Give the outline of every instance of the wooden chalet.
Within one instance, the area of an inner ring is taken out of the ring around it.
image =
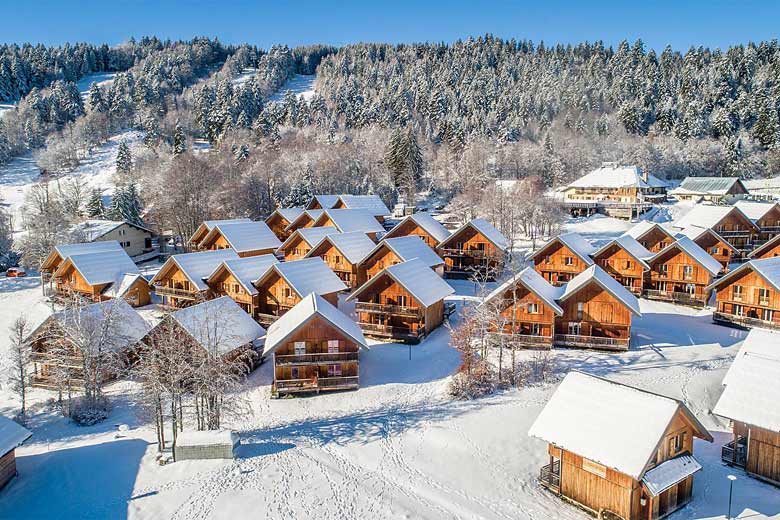
[[[635,295],[641,295],[643,289],[644,277],[650,268],[646,261],[654,255],[642,246],[636,239],[628,235],[623,235],[606,244],[592,254],[593,261],[603,269],[614,279]]]
[[[650,273],[646,278],[643,296],[649,299],[674,302],[679,304],[700,307],[706,306],[710,295],[708,287],[722,269],[721,263],[686,236],[680,236],[676,241],[654,255],[648,262],[650,266]]]
[[[222,261],[208,277],[205,281],[209,288],[210,297],[229,296],[237,305],[252,317],[258,311],[260,294],[254,286],[254,282],[265,274],[272,265],[278,263],[278,259],[273,255],[261,255],[252,257],[241,258]]]
[[[97,302],[115,298],[122,298],[135,307],[150,304],[150,292],[148,283],[135,264],[122,249],[70,255],[62,262],[52,277],[55,297],[62,299],[72,295],[79,295],[93,302]]]
[[[346,286],[321,258],[314,257],[288,262],[276,263],[264,274],[253,283],[259,294],[256,311],[253,317],[266,326],[271,324],[311,293],[319,295],[333,305],[338,307],[338,293],[347,290]]]
[[[16,422],[4,416],[0,416],[0,489],[4,488],[17,474],[15,449],[32,436],[31,432]]]
[[[628,350],[630,346],[632,316],[641,316],[638,300],[635,296],[597,265],[593,265],[565,284],[557,302],[564,313],[555,322],[554,345],[610,350]]]
[[[263,352],[264,357],[273,355],[274,377],[272,395],[279,396],[287,394],[354,389],[359,388],[359,350],[368,346],[362,332],[355,322],[322,297],[312,293],[304,298],[269,327]]]
[[[296,229],[313,227],[315,222],[322,214],[325,211],[321,209],[314,209],[310,210],[308,209],[303,211],[300,215],[292,220],[285,230],[288,234],[292,234]]]
[[[130,351],[146,335],[150,328],[146,321],[121,298],[67,309],[52,314],[37,327],[29,336],[28,341],[31,346],[32,370],[30,382],[33,386],[52,389],[77,388],[83,386],[83,364],[82,341],[99,341],[102,350],[122,355]],[[106,374],[110,378],[116,374]]]
[[[740,179],[735,177],[686,177],[678,187],[668,193],[681,201],[705,201],[719,203],[726,202],[747,196],[749,192]]]
[[[358,265],[358,280],[361,285],[380,272],[386,267],[408,261],[416,258],[439,275],[443,277],[444,269],[444,262],[419,236],[406,236],[396,238],[384,239],[377,244],[364,258]]]
[[[40,269],[42,285],[47,286],[49,290],[53,289],[52,285],[52,277],[65,259],[72,255],[109,251],[124,251],[118,241],[100,241],[98,242],[90,242],[61,245],[55,246],[41,265]]]
[[[209,287],[205,281],[223,261],[241,258],[233,249],[223,249],[174,255],[168,258],[161,268],[150,281],[152,290],[156,296],[160,297],[164,306],[175,308],[185,307],[210,299]]]
[[[300,228],[291,233],[287,239],[276,249],[276,254],[281,257],[286,261],[298,260],[304,258],[311,250],[316,245],[327,235],[340,233],[334,226],[326,226],[324,227],[314,227]]]
[[[318,194],[313,196],[308,203],[305,208],[307,210],[321,210],[330,209],[334,208],[339,201],[339,195]]]
[[[451,286],[417,258],[399,264],[388,266],[357,289],[349,296],[348,301],[354,301],[360,327],[366,335],[384,339],[405,341],[416,343],[439,326],[454,309],[444,302],[444,298],[454,292]]]
[[[780,330],[780,257],[773,258],[750,260],[711,284],[707,290],[716,290],[716,309],[713,313],[713,322],[750,328],[756,327]]]
[[[87,242],[110,241],[117,241],[129,256],[134,257],[152,251],[153,247],[152,243],[155,233],[151,230],[138,224],[126,221],[116,221],[101,219],[89,219],[74,225],[71,230],[71,236],[78,237],[79,241]]]
[[[338,201],[331,209],[361,209],[368,212],[382,225],[386,217],[391,215],[391,211],[387,207],[378,195],[356,195],[344,194],[339,196]]]
[[[693,226],[711,229],[726,240],[743,254],[746,255],[750,253],[759,234],[759,229],[755,223],[736,206],[712,206],[699,204],[672,225],[680,230]]]
[[[433,218],[429,213],[423,212],[418,212],[406,217],[389,231],[383,238],[386,239],[414,235],[421,237],[428,246],[435,249],[451,234],[441,223]]]
[[[711,256],[721,263],[722,268],[720,273],[725,273],[729,271],[731,262],[742,256],[742,253],[716,232],[709,228],[703,228],[695,226],[691,226],[679,232],[677,236],[686,236],[692,240],[703,249]]]
[[[694,457],[694,437],[712,442],[713,438],[682,401],[577,371],[572,371],[567,374],[530,429],[528,435],[548,443],[549,463],[540,469],[539,483],[553,493],[601,518],[621,518],[627,520],[651,520],[663,518],[685,506],[693,496],[693,475],[703,468]]]
[[[491,323],[491,333],[504,335],[515,344],[525,347],[536,348],[552,348],[556,318],[563,315],[563,310],[555,300],[561,295],[561,289],[552,286],[531,267],[526,267],[498,287],[488,295],[482,305],[487,306],[491,316],[497,317]]]
[[[249,222],[237,222],[215,225],[197,247],[201,250],[233,249],[239,257],[246,257],[271,254],[282,244],[265,222],[247,221]]]
[[[780,256],[780,234],[755,249],[754,251],[750,253],[749,258],[754,259],[772,258]]]
[[[713,414],[729,419],[732,425],[733,439],[722,447],[721,458],[724,463],[744,469],[747,474],[780,487],[780,407],[776,405],[780,400],[780,333],[754,329],[748,335],[723,380],[724,389],[713,410]]]
[[[362,209],[329,209],[324,211],[314,222],[313,227],[320,227],[333,226],[340,232],[344,233],[349,232],[364,232],[371,240],[376,241],[378,233],[384,233],[384,228],[369,211]]]
[[[188,241],[189,247],[196,250],[200,248],[200,243],[216,225],[223,225],[240,222],[250,222],[252,219],[244,218],[238,218],[236,219],[206,220],[200,224]]]
[[[467,278],[475,275],[489,279],[494,279],[500,275],[504,268],[510,245],[509,241],[494,227],[486,220],[479,218],[466,223],[446,238],[440,242],[437,252],[445,262],[445,276],[455,278]]]
[[[631,219],[636,218],[653,207],[653,204],[666,201],[667,183],[636,166],[623,166],[613,162],[607,162],[597,169],[576,180],[563,189],[564,205],[574,216],[584,216],[599,212],[615,217]]]
[[[530,260],[534,262],[534,269],[546,280],[554,286],[561,286],[589,267],[594,264],[593,259],[589,256],[597,250],[586,240],[576,233],[565,233],[550,240],[530,256]]]
[[[321,257],[334,273],[351,289],[358,287],[358,267],[360,263],[374,248],[375,244],[364,232],[350,232],[346,233],[335,233],[327,235],[309,251],[306,257]]]
[[[287,229],[290,224],[304,212],[304,208],[278,208],[265,219],[265,222],[276,236],[282,241],[286,240],[289,237],[290,233]]]
[[[756,245],[760,245],[773,238],[780,235],[780,204],[776,202],[759,202],[740,200],[733,205],[744,213],[758,228],[759,232],[755,241]]]
[[[638,241],[642,247],[653,253],[660,251],[676,240],[675,233],[669,230],[657,223],[648,221],[641,221],[627,231],[624,235],[630,236]]]

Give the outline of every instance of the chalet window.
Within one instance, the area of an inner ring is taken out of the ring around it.
[[[334,258],[334,263],[338,264],[341,263],[341,257],[339,255],[335,255]]]
[[[294,379],[299,379],[299,368],[297,367],[293,367],[291,370],[291,378]]]
[[[580,335],[581,333],[581,323],[577,322],[569,322],[568,325],[568,335]]]
[[[659,243],[659,247],[662,249],[666,247],[668,245],[666,241],[660,241]]]
[[[710,251],[712,255],[716,255],[719,254],[719,248],[716,246],[715,246],[711,248],[711,251]]]
[[[240,284],[234,284],[233,287],[233,291],[238,294],[242,293],[241,292],[241,289],[239,285]]]
[[[632,269],[633,266],[631,260],[626,260],[625,263],[625,269]]]
[[[739,304],[735,304],[734,306],[733,304],[733,314],[736,316],[740,317],[744,316],[744,306]]]
[[[693,278],[693,266],[688,265],[684,265],[683,268],[683,278],[685,279],[689,279]]]
[[[774,321],[774,311],[770,309],[762,309],[762,320],[772,322],[770,321]]]
[[[294,342],[294,351],[295,355],[304,355],[306,352],[306,342],[304,341],[298,341]]]
[[[668,275],[668,265],[666,264],[660,264],[658,267],[659,275],[665,277]]]
[[[530,326],[530,335],[535,336],[539,336],[542,334],[541,325],[542,324],[536,323],[532,323]]]
[[[685,444],[686,432],[681,433],[676,435],[671,438],[669,444],[670,450],[670,455],[675,455],[684,450]]]
[[[341,365],[328,365],[328,377],[340,377],[342,373],[341,369]]]
[[[407,296],[405,295],[399,295],[397,298],[397,305],[404,307],[408,306],[407,305]]]
[[[290,297],[291,299],[291,289],[286,287],[285,289],[284,287],[284,297],[289,299]]]
[[[328,353],[330,354],[339,352],[339,341],[337,340],[329,340],[327,341],[327,345]]]
[[[564,259],[564,263],[566,266],[570,266],[574,264],[574,260],[573,257],[566,256]]]
[[[476,250],[480,251],[484,251],[485,249],[485,243],[480,243],[482,242],[474,244],[476,245]]]
[[[528,303],[528,308],[527,312],[530,314],[538,314],[539,312],[539,307],[537,303]]]
[[[759,304],[762,305],[769,305],[769,301],[770,295],[769,289],[765,288],[760,288],[758,289],[759,297]]]
[[[734,285],[732,289],[732,299],[735,301],[742,301],[743,297],[743,286],[739,285]]]
[[[583,318],[583,309],[584,305],[582,302],[578,302],[577,305],[577,316],[578,320],[582,320]]]
[[[550,264],[551,260],[550,256],[548,255],[546,256],[545,257],[545,264]]]
[[[685,285],[685,290],[689,295],[694,296],[696,293],[696,285],[694,284],[689,283]]]

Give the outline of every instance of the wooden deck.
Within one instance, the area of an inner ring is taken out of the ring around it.
[[[780,330],[780,322],[768,321],[762,320],[757,318],[753,318],[724,313],[717,311],[713,311],[713,322],[717,324],[747,329],[754,328],[763,328],[771,330]]]
[[[555,346],[576,347],[604,350],[618,350],[623,351],[629,349],[630,342],[630,338],[613,338],[593,336],[562,334],[555,334],[554,339]]]
[[[318,393],[322,391],[350,390],[359,388],[359,376],[344,376],[340,377],[325,377],[305,379],[300,379],[278,380],[274,382],[272,389],[272,394],[277,396],[279,395],[301,393]]]

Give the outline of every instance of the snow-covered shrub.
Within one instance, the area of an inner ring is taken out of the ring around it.
[[[450,395],[459,399],[474,399],[488,395],[494,392],[497,388],[497,379],[495,370],[489,363],[482,360],[477,360],[469,366],[462,365],[460,370],[453,377],[450,383],[449,391]]]
[[[514,375],[515,379],[514,383],[516,387],[521,387],[552,382],[557,378],[557,371],[554,362],[553,357],[549,351],[539,351],[530,358],[518,362],[515,368]]]
[[[96,400],[88,400],[84,398],[76,399],[70,409],[70,418],[77,424],[81,426],[92,426],[105,420],[110,415],[110,404],[108,400],[104,398]]]

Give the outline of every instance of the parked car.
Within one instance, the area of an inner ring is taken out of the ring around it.
[[[12,267],[8,269],[7,268],[6,275],[8,277],[25,277],[27,274],[24,268],[20,267]]]

